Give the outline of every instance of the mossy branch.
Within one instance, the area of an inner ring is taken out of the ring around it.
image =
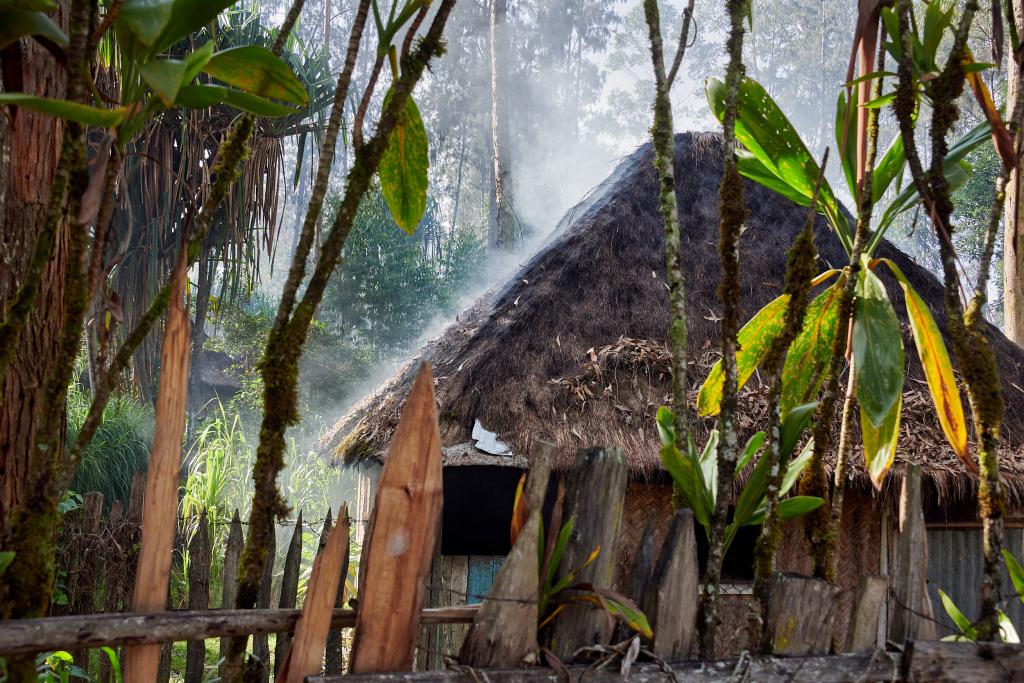
[[[731,500],[738,453],[735,420],[738,384],[736,359],[738,330],[740,325],[740,304],[741,286],[739,244],[742,227],[748,214],[743,197],[743,180],[739,172],[735,133],[740,85],[745,75],[743,56],[744,21],[750,9],[748,0],[726,0],[730,26],[726,47],[728,58],[725,80],[725,107],[723,119],[723,174],[719,190],[719,206],[720,224],[719,251],[722,272],[719,293],[723,303],[723,315],[721,323],[721,347],[724,378],[720,422],[720,438],[717,463],[718,491],[712,526],[707,567],[701,595],[701,656],[706,659],[714,658],[717,626],[717,601],[724,551],[724,532]]]
[[[769,475],[766,490],[766,505],[765,518],[755,545],[754,564],[755,574],[749,631],[753,647],[765,651],[771,650],[764,631],[770,599],[770,581],[775,568],[781,529],[778,507],[783,473],[787,467],[789,454],[780,453],[782,416],[780,410],[782,383],[781,377],[788,349],[802,329],[807,309],[812,280],[817,273],[817,252],[814,242],[814,225],[817,214],[817,203],[828,155],[826,150],[819,172],[805,224],[789,252],[785,280],[784,292],[789,298],[782,331],[772,344],[762,364],[768,387],[768,411],[770,422],[768,439],[761,457],[768,458]]]
[[[676,445],[681,449],[685,449],[689,439],[687,364],[687,322],[685,300],[685,279],[682,267],[680,223],[674,176],[675,149],[673,116],[670,95],[673,77],[685,53],[693,4],[692,0],[684,13],[684,25],[671,75],[666,77],[658,0],[644,0],[643,8],[648,29],[655,80],[654,119],[651,130],[654,155],[654,166],[658,177],[659,195],[659,208],[664,224],[666,279],[668,290],[670,324],[668,338],[671,357],[673,410]]]

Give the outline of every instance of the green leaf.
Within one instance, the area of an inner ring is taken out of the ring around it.
[[[879,490],[893,463],[895,458],[901,414],[902,400],[901,394],[881,424],[877,426],[873,424],[862,404],[860,413],[861,417],[861,429],[867,470],[874,486]]]
[[[164,59],[151,62],[139,66],[139,72],[143,79],[161,101],[165,107],[169,108],[173,106],[178,96],[179,91],[184,83],[189,66],[181,60]]]
[[[710,494],[712,502],[717,494],[717,461],[719,438],[719,431],[713,428],[710,433],[699,458],[699,462],[702,478],[704,482],[705,488]]]
[[[45,12],[52,11],[58,8],[58,3],[54,0],[0,0],[0,11],[6,12],[11,11],[40,11]]]
[[[604,596],[604,603],[606,604],[608,613],[612,616],[621,619],[633,630],[647,638],[653,638],[653,632],[646,616],[642,611],[617,600]]]
[[[840,149],[840,161],[851,198],[857,196],[856,180],[856,132],[854,108],[848,105],[846,90],[840,90],[837,100],[835,119],[835,136],[837,149]],[[851,88],[852,100],[856,103],[858,92],[857,88]],[[843,144],[845,132],[845,147]],[[846,121],[849,115],[849,122]]]
[[[182,86],[191,83],[213,56],[214,45],[214,41],[210,40],[184,58],[186,69],[182,82]]]
[[[125,26],[143,46],[152,47],[166,27],[172,15],[174,0],[125,0],[117,17],[117,22]]]
[[[867,109],[882,108],[895,101],[896,95],[895,91],[880,96],[869,101],[862,106]]]
[[[570,538],[575,524],[575,518],[571,517],[562,527],[556,540],[548,566],[547,576],[544,579],[544,593],[549,594],[559,567],[561,560]]]
[[[16,551],[0,551],[0,575],[2,575],[11,564],[16,556]]]
[[[883,284],[870,269],[862,266],[857,283],[853,335],[853,350],[856,379],[856,395],[861,408],[874,426],[881,427],[889,417],[892,409],[902,394],[904,366],[904,353],[900,326]]]
[[[747,442],[744,448],[742,455],[737,463],[735,472],[736,476],[740,475],[753,458],[761,449],[767,436],[765,431],[758,431]],[[716,446],[717,446],[718,430],[712,430],[715,435]],[[717,474],[717,466],[715,470]]]
[[[791,410],[787,414],[782,420],[779,439],[779,452],[785,458],[789,458],[807,427],[817,406],[817,402],[808,402],[795,407]]]
[[[813,449],[814,443],[813,438],[808,440],[798,457],[789,461],[780,489],[780,495],[785,495],[793,486],[798,480],[801,474],[813,456]]]
[[[1024,569],[1014,556],[1005,548],[1001,551],[1005,562],[1013,585],[1019,599],[1024,603]]]
[[[675,443],[674,418],[672,410],[666,406],[660,406],[657,411],[656,418],[656,423],[660,440],[663,445],[670,445]]]
[[[839,323],[839,309],[842,292],[842,280],[817,296],[808,306],[801,331],[794,340],[787,353],[781,377],[782,385],[780,400],[780,412],[784,416],[797,405],[813,400],[819,392],[828,363],[832,356],[832,350]]]
[[[737,339],[738,347],[736,359],[738,388],[744,386],[757,367],[765,358],[773,342],[782,331],[789,298],[787,293],[772,301],[763,308],[739,331]],[[697,402],[698,414],[703,417],[717,414],[720,410],[724,381],[724,373],[720,359],[713,367],[698,393]]]
[[[944,433],[952,449],[970,470],[976,471],[977,467],[970,455],[968,444],[968,434],[964,410],[946,345],[928,306],[895,263],[888,259],[882,259],[903,287],[907,312],[916,347],[924,370],[931,398]]]
[[[1012,644],[1020,644],[1020,638],[1011,620],[1003,610],[997,610],[1000,635],[1002,642]]]
[[[310,101],[305,88],[287,64],[264,47],[256,46],[243,46],[222,51],[213,55],[202,70],[221,81],[251,94],[278,99],[297,105],[306,105]]]
[[[31,96],[20,93],[5,93],[0,93],[0,105],[14,105],[23,107],[39,112],[53,115],[66,120],[88,125],[108,128],[118,125],[124,118],[124,109],[103,109],[68,101]]]
[[[799,205],[806,205],[807,201],[801,192],[776,176],[756,157],[749,152],[741,149],[738,154],[738,167],[743,176],[776,192]]]
[[[949,595],[945,593],[942,589],[937,589],[944,609],[950,618],[959,629],[963,635],[973,640],[977,637],[977,632],[970,619],[963,614],[955,604]]]
[[[876,165],[872,174],[872,194],[873,202],[877,204],[883,195],[893,182],[902,179],[904,169],[906,161],[902,135],[897,135],[882,158]]]
[[[64,32],[45,14],[40,11],[30,11],[18,9],[4,9],[2,19],[0,23],[0,49],[5,47],[25,36],[41,36],[61,46],[66,47],[68,43],[68,39]]]
[[[400,117],[390,136],[378,169],[382,193],[396,223],[411,236],[425,213],[428,182],[428,143],[425,129],[416,104],[410,96]],[[383,103],[386,108],[390,99],[390,90]]]
[[[220,86],[208,85],[189,85],[181,87],[175,102],[178,105],[190,108],[204,108],[220,104],[225,104],[250,113],[260,116],[273,118],[286,116],[295,113],[296,109],[263,98],[236,90]]]
[[[814,496],[794,496],[779,501],[778,508],[779,518],[784,521],[805,515],[821,507],[825,503],[822,498]],[[766,514],[766,507],[761,506],[750,519],[747,525],[763,525]]]
[[[789,120],[771,97],[757,81],[745,77],[740,83],[737,117],[735,128],[736,137],[763,166],[766,170],[791,188],[801,199],[797,202],[804,207],[810,204],[819,174],[818,166]],[[823,179],[819,194],[819,208],[826,216],[848,252],[853,248],[849,226],[827,181]],[[717,79],[708,79],[706,86],[707,97],[712,110],[719,121],[723,121],[725,106],[725,85]]]
[[[155,53],[161,52],[185,37],[213,23],[217,16],[224,10],[234,4],[238,0],[172,0],[170,15],[158,37],[152,44]]]
[[[661,447],[660,456],[663,465],[670,475],[677,490],[681,494],[689,508],[693,511],[694,517],[704,528],[706,533],[710,533],[710,526],[715,501],[710,501],[701,473],[701,468],[694,458],[684,455],[673,443]]]

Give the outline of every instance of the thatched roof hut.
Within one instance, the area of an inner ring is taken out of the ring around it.
[[[579,447],[596,444],[620,446],[630,462],[636,523],[668,505],[667,480],[660,466],[654,416],[658,406],[669,402],[669,362],[664,340],[668,326],[668,306],[664,282],[663,235],[650,145],[626,157],[610,177],[564,217],[543,248],[504,285],[484,295],[380,389],[352,409],[320,443],[321,451],[347,464],[380,459],[393,432],[418,359],[433,363],[447,466],[523,466],[532,438],[554,441],[563,468]],[[691,366],[689,381],[696,389],[717,357],[719,332],[718,188],[722,170],[720,136],[694,133],[677,135],[677,196],[681,210]],[[947,445],[934,414],[906,320],[901,288],[887,273],[881,273],[904,327],[907,369],[899,455],[885,492],[895,493],[903,462],[922,464],[931,505],[948,519],[954,507],[971,520],[976,479],[964,469]],[[742,238],[742,303],[745,319],[781,293],[788,249],[805,220],[806,211],[763,187],[747,182],[744,195],[750,214]],[[991,326],[988,333],[999,363],[1007,406],[1001,451],[1003,475],[1015,510],[1024,498],[1024,352]],[[945,328],[941,284],[888,242],[877,253],[896,262],[932,309],[940,328]],[[877,570],[881,532],[856,511],[858,496],[848,496],[853,534],[875,549],[867,554],[846,543],[845,549],[865,564],[850,575]],[[753,432],[764,420],[764,391],[755,375],[742,393],[741,429]],[[822,267],[841,266],[848,259],[824,220],[817,221],[815,234]],[[511,455],[488,455],[474,448],[473,430],[477,422],[510,446]],[[850,479],[869,510],[880,510],[865,472],[855,467]],[[697,421],[698,439],[714,425],[712,420]],[[446,494],[446,505],[460,493]]]

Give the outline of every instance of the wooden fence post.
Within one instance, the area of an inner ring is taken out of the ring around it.
[[[853,609],[847,633],[847,638],[844,648],[844,652],[857,652],[875,649],[878,641],[879,619],[888,589],[888,579],[884,576],[862,576],[854,596]]]
[[[926,532],[922,500],[922,478],[920,466],[908,463],[904,472],[899,503],[899,530],[896,540],[895,572],[893,586],[893,598],[891,602],[888,639],[901,645],[908,640],[932,639],[936,637],[930,600],[926,588],[928,561]]]
[[[597,448],[580,450],[568,475],[562,518],[563,522],[575,519],[574,529],[558,570],[563,574],[582,565],[595,549],[600,549],[599,556],[576,576],[576,583],[588,583],[599,588],[611,588],[618,556],[616,544],[621,524],[627,481],[627,468],[621,451],[616,448]],[[583,604],[571,604],[555,619],[550,637],[550,648],[561,660],[568,660],[579,647],[606,643],[611,634],[608,620],[602,610]],[[554,534],[559,530],[552,529],[549,533]]]
[[[325,655],[324,672],[329,675],[342,673],[343,668],[342,633],[341,629],[331,629],[328,634]],[[345,583],[347,579],[349,560],[349,553],[346,551],[344,559],[338,591],[335,604],[336,609],[344,606],[345,594]],[[320,538],[317,554],[319,556],[325,546],[333,524],[331,510],[328,508]]]
[[[777,573],[772,578],[768,611],[765,627],[770,639],[772,655],[803,655],[827,653],[831,647],[838,588],[823,579]]]
[[[535,662],[538,649],[537,633],[539,588],[538,547],[543,504],[550,476],[553,444],[540,442],[531,461],[522,503],[526,506],[527,516],[510,553],[496,576],[489,595],[485,599],[464,641],[460,655],[460,662],[470,667],[516,667]]]
[[[118,500],[113,502],[106,526],[106,537],[120,552],[115,556],[111,553],[107,553],[105,560],[104,582],[105,586],[104,605],[103,612],[108,613],[115,613],[120,611],[120,598],[125,560],[125,547],[118,542],[124,515],[125,507],[122,501]],[[99,677],[100,683],[108,683],[111,677],[111,668],[109,658],[104,654],[99,655]]]
[[[624,594],[644,610],[644,603],[645,593],[654,571],[654,535],[655,525],[653,519],[648,519],[633,555],[632,562],[629,573],[629,582]],[[632,637],[635,633],[626,623],[620,622],[616,627],[614,639],[617,643]]]
[[[257,607],[262,609],[269,608],[271,600],[273,572],[276,555],[276,533],[272,533],[268,540],[268,554],[264,567],[257,599]],[[263,683],[269,683],[271,667],[271,655],[269,647],[269,638],[267,634],[253,635],[253,656],[262,669],[258,679]]]
[[[189,589],[188,606],[190,610],[204,610],[209,608],[209,594],[211,555],[211,543],[207,521],[206,511],[199,516],[198,525],[188,549],[189,553],[188,580]],[[187,641],[186,652],[186,667],[184,679],[185,683],[202,683],[204,676],[205,652],[205,641],[201,640]]]
[[[699,597],[699,574],[692,511],[688,509],[681,509],[676,511],[644,597],[641,603],[654,631],[652,650],[657,656],[667,660],[685,659],[689,654],[696,626]]]
[[[402,412],[402,416],[391,442],[382,472],[361,561],[361,576],[356,628],[350,670],[355,673],[410,670],[420,626],[420,615],[440,520],[442,501],[442,454],[433,379],[429,364],[423,362]]]
[[[285,558],[282,577],[279,603],[279,607],[287,609],[295,608],[297,601],[297,591],[301,559],[303,526],[302,519],[302,511],[300,510],[297,516],[295,527]],[[274,665],[275,679],[283,664],[293,637],[288,633],[279,633],[277,637],[275,648]]]
[[[78,574],[74,583],[74,597],[77,604],[76,612],[83,615],[96,613],[95,597],[97,584],[96,577],[99,565],[100,554],[105,546],[99,536],[102,523],[104,496],[99,492],[90,492],[83,495],[80,554],[72,570]],[[74,652],[74,664],[87,671],[89,667],[90,654],[87,649]]]
[[[225,548],[222,576],[222,590],[221,609],[233,609],[237,592],[237,575],[240,556],[244,541],[239,512],[236,508],[231,520]],[[223,657],[227,650],[229,638],[220,638],[219,654]]]

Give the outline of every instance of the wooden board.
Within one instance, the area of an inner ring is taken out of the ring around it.
[[[442,502],[442,456],[433,379],[429,364],[423,363],[405,405],[382,471],[361,560],[361,575],[356,630],[352,651],[351,668],[352,672],[405,671],[412,667],[426,585],[439,528]]]

